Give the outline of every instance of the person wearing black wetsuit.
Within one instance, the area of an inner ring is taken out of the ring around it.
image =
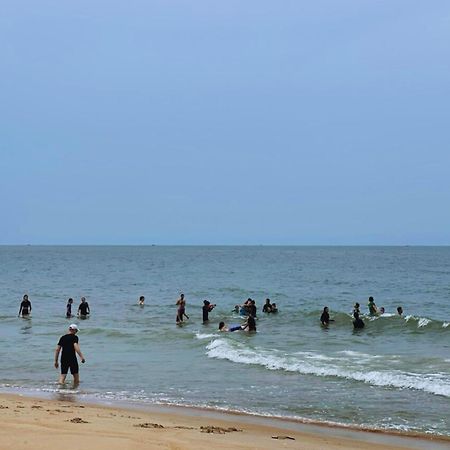
[[[73,299],[71,298],[69,298],[66,307],[66,318],[71,318],[72,316],[72,309]]]
[[[86,301],[85,297],[81,297],[81,302],[78,309],[78,316],[83,317],[83,316],[85,317],[90,314],[90,309],[88,304]]]
[[[31,303],[28,298],[28,295],[24,294],[23,299],[20,305],[18,316],[22,315],[22,317],[25,317],[29,315],[31,311],[32,307],[31,308]]]
[[[217,305],[212,305],[208,300],[204,300],[204,304],[202,308],[203,316],[203,323],[208,322],[209,320],[209,312],[211,312],[214,308]]]
[[[257,309],[256,304],[254,300],[251,300],[249,307],[249,315],[250,315],[255,318],[256,318],[257,313]]]
[[[358,312],[354,312],[354,318],[353,325],[355,329],[360,329],[364,328],[365,325],[363,321],[359,316],[359,314]]]
[[[320,319],[321,323],[325,326],[329,325],[330,320],[329,311],[328,307],[324,307],[323,312]]]
[[[62,349],[61,358],[61,374],[59,378],[59,383],[64,384],[69,369],[74,378],[74,384],[79,384],[79,369],[76,354],[80,356],[82,364],[86,361],[78,345],[79,340],[76,334],[79,330],[77,324],[71,324],[69,327],[68,333],[64,335],[59,339],[55,352],[55,363],[54,361],[55,368],[59,368],[58,358]]]
[[[269,298],[267,298],[265,304],[263,305],[262,312],[265,313],[271,313],[272,311],[272,306]]]
[[[253,332],[253,331],[256,332],[256,325],[255,318],[252,316],[248,316],[246,323],[241,327],[244,331]]]

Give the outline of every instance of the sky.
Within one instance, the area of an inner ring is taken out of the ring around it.
[[[0,23],[0,244],[95,244],[402,245],[450,245],[450,2],[437,0],[427,2],[412,0],[209,1],[141,0],[119,1],[1,0]]]

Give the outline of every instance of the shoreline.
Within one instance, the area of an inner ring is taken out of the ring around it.
[[[182,415],[205,415],[221,417],[226,416],[234,417],[235,416],[256,424],[260,423],[264,424],[268,421],[279,423],[280,427],[289,429],[297,427],[311,428],[318,432],[322,429],[340,430],[343,434],[347,433],[360,432],[423,440],[441,440],[450,444],[450,435],[448,436],[417,431],[408,431],[392,429],[373,428],[363,425],[336,422],[298,417],[272,415],[254,412],[204,406],[162,403],[150,403],[117,399],[112,400],[99,398],[87,393],[83,394],[83,398],[79,399],[79,393],[70,391],[37,391],[11,387],[0,389],[0,396],[9,395],[27,398],[57,401],[59,397],[69,401],[91,406],[97,406],[148,412],[161,412],[174,413]],[[73,397],[70,401],[67,397]]]
[[[109,412],[106,416],[126,418],[120,423],[115,419],[91,430],[99,441],[95,448],[112,447],[110,435],[120,431],[120,440],[126,439],[133,441],[137,435],[144,438],[151,434],[152,441],[146,442],[144,448],[209,448],[213,445],[218,448],[276,448],[275,442],[279,442],[284,448],[332,449],[337,448],[364,449],[448,449],[450,445],[450,437],[364,429],[284,418],[254,415],[241,412],[222,411],[215,409],[153,404],[147,405],[122,402],[109,402],[81,401],[72,394],[59,393],[33,396],[25,393],[10,393],[0,392],[0,412],[2,419],[0,426],[0,437],[9,441],[12,448],[22,449],[32,448],[25,443],[21,446],[21,437],[12,432],[19,424],[21,429],[32,428],[40,439],[46,440],[46,430],[56,427],[60,435],[59,426],[64,429],[63,434],[71,435],[70,426],[62,421],[69,413],[81,415],[80,419],[89,423],[98,422],[96,417],[106,418],[101,413]],[[171,443],[172,434],[167,432],[168,428],[176,431],[175,435],[181,435],[181,441],[173,447]],[[215,427],[219,430],[237,429],[243,432],[200,431],[201,427]],[[149,428],[154,425],[142,427],[142,423],[128,423],[145,420],[144,425],[157,423],[159,427],[137,431],[137,427]],[[51,442],[46,442],[43,448],[53,449]],[[221,447],[217,438],[224,440],[225,446]],[[36,421],[40,424],[41,430],[36,430]],[[158,446],[154,441],[156,433]],[[37,448],[34,440],[32,447]],[[277,435],[281,439],[272,439]],[[82,422],[80,426],[88,426]]]

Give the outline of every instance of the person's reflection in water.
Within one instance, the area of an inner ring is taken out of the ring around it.
[[[72,392],[65,392],[59,391],[54,393],[54,400],[65,402],[76,403],[77,401],[77,396]]]
[[[22,334],[31,335],[32,333],[32,322],[30,318],[24,318],[21,328],[21,332]]]

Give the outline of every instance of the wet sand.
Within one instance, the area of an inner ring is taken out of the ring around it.
[[[407,437],[378,433],[340,429],[331,427],[298,424],[287,421],[256,418],[249,416],[205,411],[186,408],[182,410],[175,408],[153,407],[148,410],[77,403],[69,399],[53,400],[6,394],[0,394],[0,441],[2,450],[40,449],[55,450],[97,449],[101,450],[180,449],[302,449],[314,450],[325,449],[425,449],[439,449],[450,448],[450,439],[430,439]]]

